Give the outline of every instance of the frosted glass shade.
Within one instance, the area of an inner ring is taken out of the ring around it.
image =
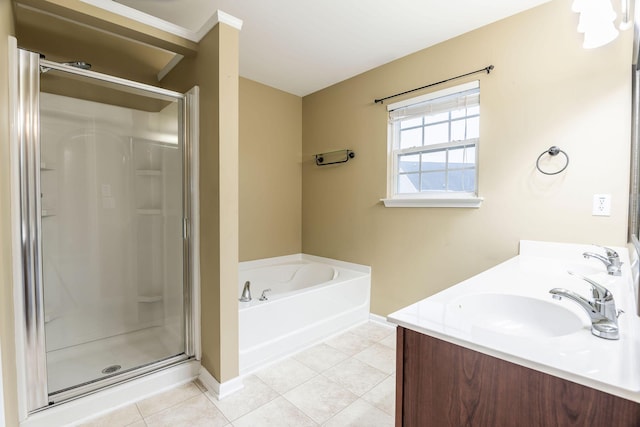
[[[584,33],[584,38],[583,47],[586,49],[590,49],[595,48],[606,45],[612,41],[618,36],[619,32],[615,27],[613,23],[609,23],[608,25],[603,25],[602,27],[591,29]]]
[[[619,32],[614,26],[614,22],[617,16],[609,0],[574,0],[572,7],[572,11],[580,13],[579,21],[577,31],[584,34],[584,38],[583,47],[587,49],[596,48],[605,45],[613,40],[618,36]]]

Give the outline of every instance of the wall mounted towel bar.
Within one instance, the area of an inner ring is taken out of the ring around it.
[[[324,166],[333,164],[346,163],[349,159],[353,159],[355,156],[355,152],[349,149],[340,150],[317,154],[314,155],[315,159],[316,166]]]

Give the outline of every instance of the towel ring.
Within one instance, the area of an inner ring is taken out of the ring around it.
[[[560,173],[564,171],[568,167],[569,163],[569,157],[566,152],[562,150],[556,146],[551,146],[550,148],[539,155],[536,162],[536,167],[538,171],[546,175],[555,175]],[[565,156],[565,163],[563,167],[559,170],[554,172],[548,172],[541,169],[539,163],[542,157],[547,154],[553,157],[561,153]]]

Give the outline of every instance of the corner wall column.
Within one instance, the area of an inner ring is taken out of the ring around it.
[[[201,41],[195,67],[196,81],[200,88],[200,164],[199,168],[200,190],[201,327],[202,364],[221,384],[238,376],[238,306],[237,283],[238,253],[238,150],[239,104],[238,45],[239,33],[237,29],[220,22]]]

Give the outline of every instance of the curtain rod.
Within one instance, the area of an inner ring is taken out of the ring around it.
[[[478,73],[482,72],[486,72],[488,75],[494,68],[493,64],[486,67],[475,71],[474,71],[454,77],[434,83],[430,84],[417,88],[409,90],[399,93],[378,99],[374,99],[374,103],[378,103],[382,104],[385,100],[403,95],[409,93],[421,90],[430,87],[448,82],[457,79]]]

